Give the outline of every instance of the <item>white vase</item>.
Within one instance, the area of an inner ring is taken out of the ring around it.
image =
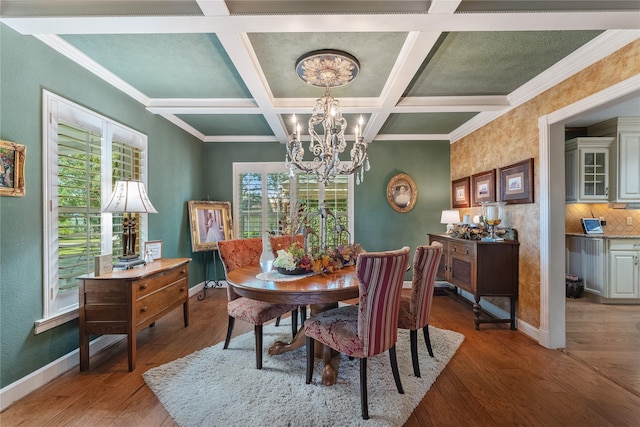
[[[262,252],[260,257],[260,261],[261,271],[266,272],[271,271],[274,260],[275,259],[271,249],[270,240],[268,234],[264,233],[262,240]]]

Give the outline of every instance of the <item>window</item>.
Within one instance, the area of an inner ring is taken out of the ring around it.
[[[146,182],[145,160],[147,140],[146,136],[47,91],[43,91],[45,150],[44,175],[45,237],[44,319],[36,324],[36,332],[41,332],[75,317],[78,304],[77,276],[93,272],[95,256],[110,253],[116,258],[122,251],[122,216],[101,212],[101,206],[109,200],[115,180],[128,178]],[[146,236],[146,217],[138,215],[140,227],[141,242]]]
[[[353,175],[339,175],[331,184],[324,186],[318,183],[313,174],[297,174],[294,179],[290,179],[289,172],[284,163],[233,163],[233,184],[234,192],[233,209],[234,231],[236,238],[260,237],[266,231],[278,233],[282,229],[284,224],[290,224],[290,219],[295,216],[300,204],[305,204],[312,227],[324,235],[323,228],[327,228],[325,245],[334,247],[336,239],[341,238],[334,233],[336,223],[342,225],[347,231],[347,237],[343,233],[341,237],[353,243]],[[323,221],[319,214],[320,202],[324,202],[324,207],[330,209],[336,218],[335,223],[332,218]]]

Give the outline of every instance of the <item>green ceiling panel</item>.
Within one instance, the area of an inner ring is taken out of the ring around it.
[[[268,124],[262,115],[239,114],[237,115],[208,115],[186,114],[184,115],[178,115],[179,118],[206,135],[210,136],[229,135],[274,135]]]
[[[381,130],[379,134],[448,134],[476,115],[478,113],[422,113],[394,114],[390,115]]]
[[[295,67],[297,60],[307,52],[320,49],[334,49],[346,51],[356,57],[360,63],[360,74],[354,81],[345,86],[333,89],[332,94],[337,97],[379,97],[406,38],[407,33],[257,33],[248,36],[275,98],[318,97],[323,94],[323,89],[311,86],[296,77]],[[295,77],[293,85],[291,76]]]
[[[61,37],[123,80],[151,98],[251,98],[250,94],[215,34],[126,34],[124,35],[65,35]]]
[[[600,34],[602,31],[549,31],[545,32],[467,32],[443,34],[434,53],[427,58],[420,71],[409,86],[404,96],[454,96],[477,95],[506,95],[513,91]]]

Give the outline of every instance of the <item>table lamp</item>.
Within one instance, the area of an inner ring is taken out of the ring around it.
[[[446,230],[447,234],[451,234],[453,230],[453,223],[460,223],[460,216],[459,211],[455,210],[442,210],[441,221],[442,224],[447,224]]]
[[[136,218],[131,214],[138,213],[158,213],[151,203],[148,197],[143,183],[139,181],[126,180],[128,181],[117,181],[114,188],[112,196],[110,200],[102,211],[110,213],[118,213],[129,214],[128,217],[123,216],[123,254],[113,267],[120,268],[129,269],[137,265],[145,264],[144,260],[139,258],[139,255],[135,253],[136,243]]]

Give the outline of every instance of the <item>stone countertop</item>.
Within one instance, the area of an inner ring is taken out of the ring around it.
[[[617,239],[640,239],[640,235],[636,234],[592,234],[588,235],[583,233],[566,233],[566,236],[573,236],[593,238]]]

